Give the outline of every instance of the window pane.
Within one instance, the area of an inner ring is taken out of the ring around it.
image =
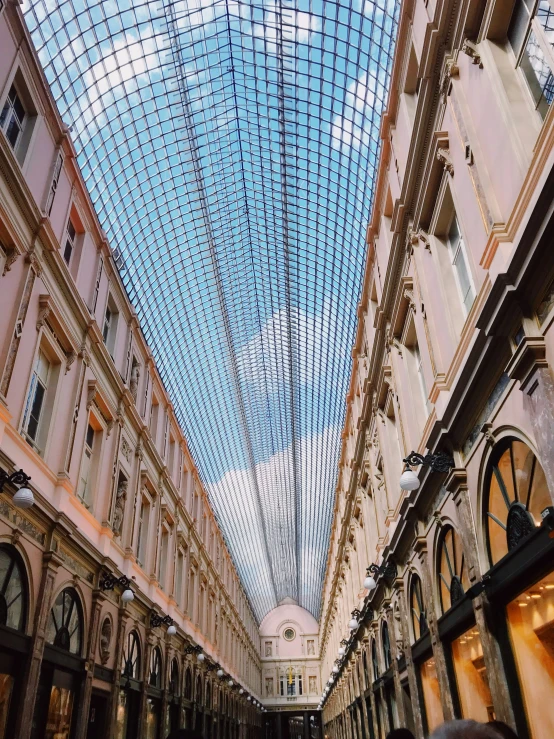
[[[452,647],[453,661],[463,718],[472,719],[482,722],[487,722],[495,718],[486,670],[484,662],[482,645],[477,628],[474,626],[453,642]]]
[[[529,11],[522,0],[516,0],[508,32],[508,38],[516,56],[518,55],[520,50],[526,33],[529,20]]]
[[[525,50],[521,60],[521,68],[526,78],[532,95],[535,101],[537,109],[541,114],[544,117],[554,96],[554,79],[552,73],[535,35],[532,31],[529,36]]]
[[[39,382],[36,382],[35,391],[33,398],[27,430],[28,436],[34,441],[36,441],[38,432],[38,428],[45,392],[44,386]]]
[[[545,708],[551,706],[554,693],[554,596],[554,572],[549,575],[516,598],[507,608],[508,624],[528,722],[532,739],[539,739],[554,736],[554,712]]]
[[[444,719],[440,697],[439,685],[436,670],[435,660],[432,658],[422,664],[420,669],[421,681],[423,692],[427,721],[427,725],[429,732],[433,731],[437,726],[444,722]]]
[[[457,276],[462,298],[466,311],[469,312],[474,299],[474,294],[473,289],[469,275],[469,271],[462,241],[460,239],[459,248],[454,258],[453,263]]]

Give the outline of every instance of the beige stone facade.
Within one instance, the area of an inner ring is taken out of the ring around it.
[[[320,627],[322,681],[329,689],[324,698],[325,733],[337,739],[382,739],[392,726],[409,726],[419,739],[444,720],[463,717],[486,721],[495,716],[516,728],[519,736],[540,739],[554,734],[554,715],[548,697],[553,688],[554,579],[550,508],[554,501],[552,416],[554,412],[552,278],[553,111],[528,83],[528,47],[514,47],[511,4],[412,1],[402,3],[390,98],[383,120],[377,194],[367,234],[368,253],[354,357]],[[426,463],[412,465],[420,484],[416,490],[400,489],[403,461],[412,451],[425,455],[443,454],[452,461],[447,471],[433,471]],[[372,572],[376,588],[365,589],[366,570],[372,563],[382,568]],[[525,35],[542,23],[541,11],[527,21]]]
[[[9,473],[21,468],[30,477],[36,505],[24,512],[13,505],[14,488],[6,485],[0,501],[1,619],[11,630],[2,634],[0,677],[0,734],[21,739],[46,735],[84,737],[165,736],[172,726],[202,726],[207,735],[223,737],[254,735],[260,723],[261,670],[258,628],[206,496],[169,397],[121,283],[109,244],[100,228],[78,169],[69,131],[60,121],[31,44],[17,3],[1,4],[0,20],[0,110],[15,88],[25,108],[24,134],[13,143],[3,128],[0,138],[0,468]],[[128,577],[135,600],[124,605],[121,586],[104,589],[107,575]],[[168,622],[156,627],[156,617],[173,619],[177,634],[168,635]]]

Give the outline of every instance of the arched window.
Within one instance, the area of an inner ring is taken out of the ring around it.
[[[177,658],[173,658],[171,664],[170,673],[170,677],[169,692],[173,695],[177,695],[179,692],[179,670]]]
[[[373,681],[376,681],[379,677],[380,672],[379,669],[379,665],[377,651],[376,642],[373,638],[371,646],[371,652],[373,675]]]
[[[187,668],[185,674],[185,685],[184,694],[186,699],[192,700],[192,679],[191,672],[190,668]]]
[[[139,638],[137,632],[133,630],[128,633],[123,652],[123,674],[127,677],[139,680],[140,676],[141,663],[140,644]]]
[[[161,689],[162,659],[161,652],[158,646],[151,651],[150,664],[149,684],[153,687]]]
[[[423,636],[428,633],[428,628],[426,612],[423,597],[421,580],[418,575],[414,574],[411,579],[410,600],[410,606],[414,639],[416,641]]]
[[[59,593],[50,611],[47,634],[47,641],[62,649],[76,655],[81,653],[83,630],[83,620],[81,604],[76,590],[69,586]]]
[[[367,661],[367,654],[365,650],[364,650],[362,654],[363,673],[364,673],[365,686],[367,689],[370,685],[370,682],[368,666]]]
[[[391,665],[392,661],[389,633],[388,624],[385,620],[382,625],[382,641],[383,655],[385,667],[385,670],[388,670]]]
[[[197,705],[201,706],[202,704],[202,684],[200,676],[198,676],[196,684],[196,694],[195,698]]]
[[[439,547],[438,565],[439,571],[440,598],[443,614],[463,598],[464,594],[470,585],[461,540],[457,532],[451,526],[447,526],[442,529]]]
[[[0,625],[21,631],[25,628],[28,598],[28,592],[27,581],[21,559],[14,547],[3,545],[0,548]]]
[[[543,470],[533,451],[523,442],[515,438],[509,438],[501,441],[494,449],[488,464],[485,479],[485,489],[484,502],[486,513],[487,535],[490,560],[492,564],[496,563],[533,531],[541,519],[541,511],[552,503]]]

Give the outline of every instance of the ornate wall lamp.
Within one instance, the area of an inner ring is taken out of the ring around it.
[[[419,479],[412,469],[412,467],[422,465],[430,467],[433,472],[444,473],[455,466],[455,462],[451,456],[442,452],[435,454],[422,455],[413,451],[403,460],[406,467],[400,478],[400,488],[405,491],[409,491],[418,489],[420,485]]]
[[[348,624],[350,629],[353,630],[357,629],[359,625],[359,620],[361,616],[361,613],[359,609],[354,609],[351,614],[351,619]]]
[[[198,645],[187,645],[184,650],[184,654],[187,655],[196,654],[198,661],[202,662],[205,660],[205,656],[203,653],[202,648]]]
[[[122,602],[126,603],[134,601],[134,594],[131,588],[131,581],[124,575],[118,578],[108,572],[103,575],[103,576],[99,584],[100,588],[104,591],[113,591],[116,585],[117,585],[123,588],[123,592],[121,598]]]
[[[370,591],[374,590],[377,586],[376,581],[376,577],[383,576],[386,580],[391,581],[395,579],[397,575],[397,567],[395,563],[391,561],[389,561],[380,565],[371,564],[366,571],[366,577],[364,581],[364,588]]]
[[[167,632],[169,636],[176,634],[177,631],[172,618],[168,615],[162,616],[152,611],[150,619],[150,624],[151,628],[158,628],[165,624],[168,628]]]
[[[35,502],[33,493],[27,486],[31,478],[25,473],[21,469],[10,474],[0,468],[0,493],[2,492],[5,484],[17,485],[21,486],[15,493],[12,499],[15,506],[23,509],[31,507]]]
[[[346,639],[342,639],[340,643],[340,648],[339,646],[338,653],[339,657],[343,657],[344,656],[346,652],[346,648],[348,644],[348,640]]]

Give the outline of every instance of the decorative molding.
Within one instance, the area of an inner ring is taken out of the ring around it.
[[[472,45],[469,39],[465,39],[463,43],[461,48],[461,52],[465,54],[471,58],[473,64],[479,66],[480,69],[483,69],[483,64],[480,56],[477,51]]]
[[[50,314],[52,307],[52,303],[50,295],[45,294],[39,296],[39,310],[37,319],[36,326],[38,332],[44,325],[46,321]]]
[[[92,406],[97,395],[97,380],[88,380],[87,395],[86,410],[89,411]]]
[[[450,152],[448,148],[438,148],[436,155],[438,161],[443,164],[444,170],[448,172],[452,177],[454,174],[454,167],[451,159]]]
[[[12,266],[17,260],[19,256],[19,253],[14,247],[5,249],[5,257],[4,268],[1,276],[4,276],[10,271]]]

